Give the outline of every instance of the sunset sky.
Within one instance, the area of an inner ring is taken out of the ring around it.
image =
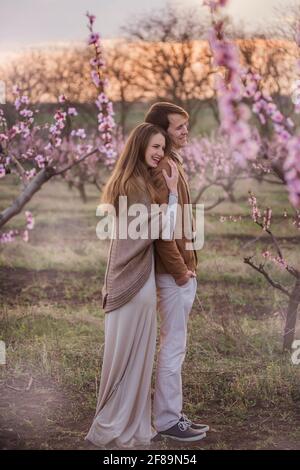
[[[50,42],[81,41],[87,36],[84,15],[87,10],[96,14],[97,18],[96,28],[106,38],[120,36],[120,26],[133,16],[164,6],[168,0],[151,0],[151,9],[139,0],[4,0],[0,0],[0,49],[1,53],[14,49],[19,49],[24,46],[37,45]],[[288,6],[294,0],[230,0],[227,10],[237,19],[241,19],[247,27],[251,29],[259,22],[269,21],[273,15],[273,7],[279,5]],[[168,3],[173,7],[185,5],[190,6],[201,5],[203,0],[169,0]]]

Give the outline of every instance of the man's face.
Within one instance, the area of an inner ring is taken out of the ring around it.
[[[184,147],[187,143],[188,131],[188,120],[186,117],[179,114],[168,114],[169,126],[167,131],[172,141],[172,145],[177,149]]]

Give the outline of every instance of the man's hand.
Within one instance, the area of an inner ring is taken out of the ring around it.
[[[181,277],[176,280],[175,281],[178,286],[182,286],[186,284],[189,280],[191,278],[196,277],[196,273],[190,270],[189,269],[185,275]]]

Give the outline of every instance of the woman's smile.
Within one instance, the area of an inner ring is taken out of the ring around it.
[[[156,165],[156,167],[161,159],[161,157],[159,156],[154,156],[153,155],[152,160]]]

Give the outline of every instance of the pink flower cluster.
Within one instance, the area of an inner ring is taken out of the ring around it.
[[[274,257],[269,251],[266,251],[262,253],[262,256],[266,259],[270,260],[271,261],[278,266],[283,270],[288,268],[289,266],[287,262],[282,258],[278,256]]]
[[[0,110],[0,178],[4,177],[7,172],[16,172],[13,167],[11,168],[13,161],[12,152],[20,162],[25,161],[30,162],[34,154],[34,151],[31,145],[32,136],[39,126],[34,125],[34,114],[39,111],[35,110],[33,111],[28,108],[29,102],[28,96],[22,94],[20,88],[14,85],[12,92],[15,98],[14,105],[18,115],[17,121],[10,129],[4,116],[3,110]],[[26,181],[31,170],[24,169],[22,173],[22,178]],[[26,142],[24,152],[20,151],[21,147],[20,142]],[[13,147],[16,140],[17,142],[14,148]]]
[[[205,137],[198,139],[193,137],[184,150],[184,161],[183,165],[192,185],[195,183],[195,189],[199,188],[199,184],[217,184],[234,174],[232,173],[236,167],[235,162],[233,161],[231,152],[224,137],[218,133],[212,133],[209,138]]]
[[[23,240],[23,241],[28,242],[29,238],[29,233],[28,231],[33,229],[34,227],[34,219],[31,212],[29,211],[25,211],[26,221],[26,228],[22,231],[20,231],[16,229],[12,229],[4,233],[0,233],[0,243],[9,243],[14,241],[17,236],[21,236]]]
[[[80,128],[81,129],[73,130],[71,132],[71,136],[75,136],[81,138],[81,139],[85,139],[86,137],[86,133],[84,129]]]
[[[204,0],[202,4],[208,6],[211,10],[213,12],[217,10],[220,7],[226,6],[226,5],[228,2],[228,0]]]
[[[16,110],[17,110],[20,117],[18,123],[11,128],[9,132],[8,138],[11,139],[15,137],[15,135],[20,134],[23,139],[25,139],[30,136],[34,122],[34,114],[32,110],[28,109],[29,99],[27,95],[22,95],[19,86],[13,86],[12,92],[15,97],[14,105]]]
[[[288,152],[288,157],[285,159],[283,167],[285,172],[285,177],[287,185],[289,192],[289,197],[292,204],[296,207],[300,207],[300,138],[297,136],[292,137],[287,144]]]
[[[261,82],[261,78],[259,74],[253,74],[250,71],[243,76],[245,83],[245,91],[244,96],[253,100],[252,110],[258,117],[261,123],[265,125],[269,119],[271,119],[278,143],[286,143],[291,136],[291,130],[295,125],[291,118],[286,118],[280,111],[273,101],[271,96],[266,93],[259,90],[259,86]]]
[[[224,39],[222,22],[218,23],[214,22],[214,26],[209,35],[209,40],[210,46],[213,52],[214,60],[216,66],[226,68],[225,78],[219,75],[216,81],[216,85],[218,104],[221,120],[221,130],[228,138],[230,147],[238,164],[245,167],[245,162],[256,159],[260,146],[257,135],[254,134],[249,123],[251,115],[250,111],[246,105],[241,102],[243,95],[243,84],[241,80],[242,70],[239,63],[239,56],[236,46],[230,43]]]
[[[293,221],[293,225],[295,225],[297,229],[300,229],[300,211],[296,211],[296,215]]]
[[[261,226],[264,231],[269,230],[271,225],[272,212],[272,208],[268,208],[264,210],[263,217],[262,216],[260,209],[259,209],[257,204],[257,200],[253,193],[249,190],[249,196],[248,200],[252,208],[252,217],[253,221],[257,223]]]
[[[78,183],[78,174],[83,167],[85,168],[81,173],[95,182],[99,170],[96,165],[103,162],[104,157],[108,165],[113,162],[116,155],[114,148],[115,142],[112,137],[112,130],[115,125],[113,117],[114,114],[112,104],[104,92],[107,85],[107,80],[101,76],[105,65],[102,55],[99,40],[99,34],[93,32],[93,26],[95,19],[94,15],[87,14],[89,22],[90,37],[88,43],[94,47],[95,56],[91,61],[92,70],[91,75],[94,82],[98,89],[98,95],[96,105],[99,111],[98,116],[98,130],[97,145],[92,148],[91,144],[93,136],[88,144],[82,146],[82,141],[87,138],[85,129],[78,128],[71,131],[72,118],[79,114],[73,106],[68,106],[67,99],[63,94],[59,96],[58,101],[61,105],[54,115],[54,122],[45,124],[41,126],[35,124],[34,119],[35,113],[39,111],[29,109],[29,97],[23,94],[18,86],[14,86],[13,91],[15,108],[17,112],[17,119],[14,125],[9,128],[2,110],[0,110],[0,179],[9,173],[17,174],[24,184],[37,175],[37,171],[42,171],[49,165],[64,177],[68,177],[74,184]],[[0,235],[0,240],[11,241],[18,232],[12,231]],[[28,228],[23,232],[24,239],[28,239],[28,230],[32,223],[28,221]],[[48,137],[45,143],[45,129],[48,129]],[[80,159],[80,169],[74,167]],[[95,155],[97,150],[101,152],[100,157]],[[86,160],[89,156],[89,166]],[[78,144],[75,139],[80,139]],[[71,178],[74,171],[74,179]]]
[[[257,74],[252,74],[242,70],[239,64],[237,49],[225,39],[223,21],[216,22],[213,16],[213,28],[210,33],[209,40],[216,66],[225,68],[225,78],[219,77],[217,85],[219,110],[221,119],[221,129],[227,136],[234,156],[238,164],[245,167],[248,162],[256,163],[261,152],[268,156],[270,167],[278,165],[278,160],[283,169],[285,180],[292,205],[300,208],[300,138],[292,135],[292,131],[295,126],[291,118],[284,116],[277,107],[270,96],[263,92],[259,88],[261,77]],[[270,145],[259,136],[258,132],[254,133],[249,122],[251,115],[248,108],[241,102],[243,98],[249,98],[253,101],[252,110],[258,117],[263,126],[269,120],[273,123],[275,152],[270,152]],[[223,6],[223,2],[204,2],[211,7],[212,12]],[[300,33],[296,38],[300,46]]]
[[[253,218],[254,222],[258,222],[258,220],[261,216],[261,214],[260,210],[257,205],[257,200],[256,198],[250,190],[249,192],[249,196],[248,200],[252,208],[252,220]]]
[[[267,208],[264,212],[263,221],[263,230],[265,230],[270,229],[272,213],[272,209],[271,208]]]
[[[63,132],[71,118],[79,115],[75,107],[68,106],[68,102],[66,96],[60,95],[58,99],[62,106],[61,108],[57,109],[54,115],[54,123],[49,128],[49,142],[44,146],[45,156],[39,155],[35,158],[39,167],[42,168],[45,166],[45,162],[50,163],[60,161],[60,163],[65,163],[65,154],[73,154],[75,146],[73,139],[67,139],[63,136]],[[70,131],[70,136],[82,140],[86,139],[86,131],[82,128],[77,128]],[[80,152],[78,152],[81,146],[77,146],[75,153],[79,153],[76,158],[80,158]]]
[[[112,136],[113,128],[115,127],[113,106],[106,93],[105,90],[107,86],[107,80],[103,76],[103,70],[105,67],[105,62],[102,56],[102,51],[99,34],[93,31],[93,25],[95,20],[95,16],[88,13],[87,14],[89,21],[89,26],[90,34],[88,42],[89,45],[93,45],[95,56],[90,62],[92,68],[91,75],[92,80],[99,92],[98,96],[95,103],[99,111],[98,116],[98,129],[101,135],[102,144],[99,147],[99,151],[104,154],[105,154],[108,159],[112,159],[115,157],[116,153],[114,149]]]

